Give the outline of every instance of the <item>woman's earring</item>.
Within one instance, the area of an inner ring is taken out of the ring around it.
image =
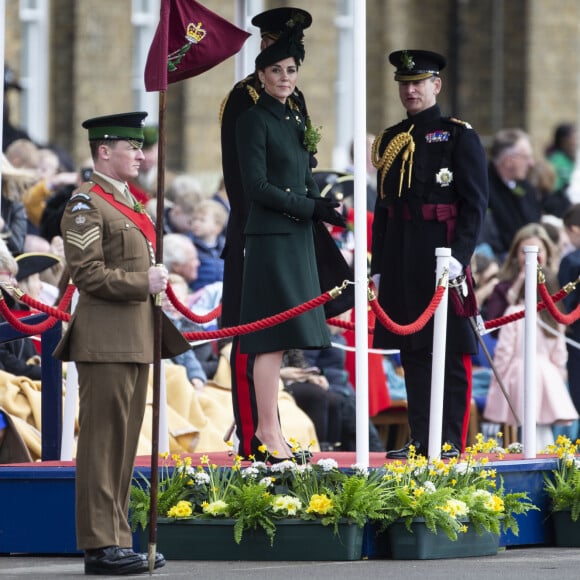
[[[261,83],[261,88],[264,89],[264,83]]]

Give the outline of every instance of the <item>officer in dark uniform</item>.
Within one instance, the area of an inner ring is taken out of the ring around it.
[[[434,52],[419,50],[404,50],[391,53],[388,60],[396,67],[395,79],[398,83],[400,99],[407,112],[407,118],[379,135],[373,145],[373,162],[377,170],[378,195],[373,226],[371,273],[378,286],[378,299],[382,308],[400,324],[408,324],[418,320],[435,293],[436,247],[449,247],[452,253],[449,275],[451,280],[465,274],[477,242],[488,200],[486,157],[478,136],[469,124],[451,117],[443,117],[436,101],[442,85],[440,74],[446,63],[445,58]],[[424,329],[408,336],[399,336],[377,323],[374,336],[374,348],[400,349],[406,384],[411,441],[402,449],[387,452],[387,458],[407,458],[411,444],[419,454],[427,455],[428,444],[433,335],[432,318]],[[466,317],[456,314],[451,297],[448,318],[443,421],[443,458],[456,457],[465,446],[471,397],[471,354],[476,351],[476,339]]]
[[[224,272],[221,323],[224,327],[239,325],[244,249],[244,228],[246,224],[250,203],[246,197],[242,186],[238,155],[236,148],[236,124],[239,116],[256,103],[262,91],[262,87],[255,72],[236,84],[222,105],[221,124],[222,167],[225,187],[231,209],[226,234],[226,242],[222,257],[224,261]],[[251,453],[250,446],[257,423],[257,413],[253,380],[253,369],[255,354],[239,355],[239,337],[234,337],[231,351],[232,393],[236,433],[239,440],[239,453],[246,457]],[[266,11],[255,16],[251,23],[261,30],[261,51],[276,41],[281,34],[298,25],[304,30],[311,25],[312,17],[307,11],[291,7],[285,7]],[[289,99],[291,106],[299,111],[304,119],[309,119],[303,95],[297,88]],[[315,166],[315,157],[311,155],[310,166]]]

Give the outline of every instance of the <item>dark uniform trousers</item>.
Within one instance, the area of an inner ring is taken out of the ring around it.
[[[131,548],[133,541],[127,519],[133,470],[133,459],[136,453],[146,402],[149,365],[137,363],[111,363],[77,362],[80,404],[79,423],[80,427],[76,459],[77,470],[76,485],[76,526],[77,542],[80,549],[91,549],[114,545]]]
[[[461,449],[465,448],[468,430],[472,388],[472,379],[471,356],[467,354],[447,351],[445,359],[442,443],[451,442]],[[405,372],[406,387],[408,392],[413,392],[414,396],[408,397],[408,417],[412,438],[417,440],[423,445],[428,446],[431,387],[432,353],[429,348],[419,350],[404,350],[400,352],[401,362]]]
[[[240,353],[240,345],[239,336],[234,336],[230,355],[232,396],[234,417],[236,425],[236,434],[239,440],[238,453],[247,458],[251,453],[251,442],[257,428],[258,416],[256,401],[255,386],[253,377],[255,360],[257,355],[253,353],[247,354]]]

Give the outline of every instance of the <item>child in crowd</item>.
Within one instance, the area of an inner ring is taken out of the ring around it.
[[[221,254],[224,247],[225,239],[222,233],[229,215],[223,205],[214,200],[205,199],[196,206],[193,216],[192,230],[194,243],[197,249],[200,262],[197,279],[192,282],[192,289],[197,290],[211,283],[223,280],[224,263]]]
[[[566,383],[566,349],[562,325],[558,324],[545,310],[538,314],[537,343],[535,351],[537,407],[536,417],[537,449],[542,449],[554,441],[553,426],[569,424],[578,419],[578,414],[570,397]],[[538,256],[546,278],[546,286],[551,295],[558,290],[556,276],[551,266],[555,251],[552,242],[540,224],[530,224],[517,231],[507,256],[503,271],[510,283],[506,292],[508,306],[503,314],[507,316],[524,308],[525,246],[537,246],[539,250]],[[524,346],[525,320],[522,318],[501,327],[494,355],[494,365],[503,382],[519,421],[523,419],[524,401]],[[495,376],[492,377],[483,415],[486,420],[497,424],[518,425]]]
[[[189,380],[195,389],[202,390],[207,382],[207,376],[200,361],[197,357],[193,349],[190,349],[172,359],[172,362],[184,366]],[[173,305],[168,298],[164,295],[163,305],[163,309],[165,313],[171,320],[178,330],[182,332],[191,332],[200,330],[200,326],[184,317]],[[169,283],[177,299],[184,305],[187,301],[189,290],[188,285],[182,276],[178,274],[169,274]]]

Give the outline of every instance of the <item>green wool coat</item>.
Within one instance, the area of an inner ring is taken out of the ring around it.
[[[313,197],[319,197],[318,188],[312,177],[309,165],[309,155],[303,145],[305,122],[300,112],[263,93],[254,107],[242,114],[237,123],[237,145],[244,192],[251,204],[245,228],[245,249],[241,312],[241,323],[257,321],[311,300],[321,294],[316,262],[312,230]],[[271,352],[293,348],[321,348],[331,345],[323,307],[318,307],[279,325],[241,336],[240,341],[241,353]]]

